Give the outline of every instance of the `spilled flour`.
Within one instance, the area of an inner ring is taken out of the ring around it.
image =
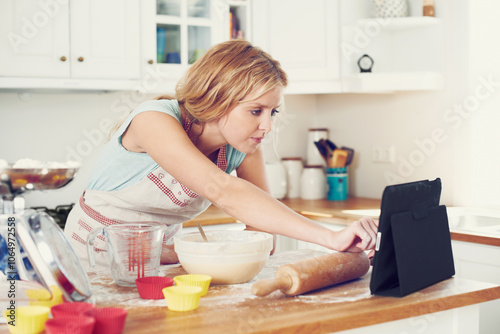
[[[361,283],[361,279],[356,280],[330,288],[315,291],[310,293],[292,297],[284,295],[281,291],[276,291],[265,297],[257,297],[251,293],[252,284],[260,280],[274,278],[275,272],[282,265],[325,254],[324,252],[302,250],[293,252],[279,253],[271,256],[268,262],[261,272],[249,282],[240,284],[220,285],[211,285],[206,296],[200,298],[200,307],[209,307],[213,309],[221,309],[234,306],[245,308],[259,307],[263,301],[268,305],[279,307],[285,304],[326,304],[352,302],[371,297],[369,289]],[[91,272],[89,275],[95,303],[99,306],[117,306],[126,308],[141,307],[167,307],[165,299],[155,300],[147,300],[140,297],[136,287],[123,287],[116,285],[109,272]],[[161,266],[159,275],[172,277],[186,273],[180,264]]]
[[[153,300],[141,298],[136,287],[125,287],[116,285],[109,272],[103,271],[97,272],[90,272],[89,275],[93,297],[93,301],[99,306],[119,305],[125,308],[129,307],[148,306],[167,306],[165,299]],[[166,270],[171,269],[180,269],[181,267],[179,263],[174,265],[162,266],[162,268]],[[165,276],[160,273],[159,276]]]

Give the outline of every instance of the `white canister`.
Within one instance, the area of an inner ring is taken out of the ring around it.
[[[326,176],[324,170],[323,166],[319,165],[305,165],[301,178],[301,199],[311,200],[322,199],[326,198],[327,184]]]
[[[300,197],[300,183],[301,177],[303,170],[303,165],[302,158],[298,157],[286,157],[282,159],[282,163],[286,169],[287,175],[287,198],[296,198]]]
[[[407,0],[373,0],[373,3],[375,12],[375,16],[379,18],[391,18],[404,17],[408,16],[408,5]]]
[[[287,191],[287,177],[285,167],[279,162],[270,162],[265,164],[267,177],[269,183],[272,196],[278,199],[282,199],[285,198]]]
[[[328,129],[324,128],[312,128],[308,130],[307,158],[306,163],[308,165],[316,165],[327,166],[324,159],[319,152],[315,144],[315,143],[321,139],[328,139]]]

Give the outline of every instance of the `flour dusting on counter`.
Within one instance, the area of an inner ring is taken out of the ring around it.
[[[232,307],[236,306],[244,308],[250,308],[255,307],[264,300],[268,306],[279,306],[284,303],[309,304],[325,304],[347,302],[370,298],[370,293],[368,289],[359,288],[356,280],[349,282],[349,290],[342,289],[341,284],[338,289],[325,289],[306,294],[293,297],[287,296],[280,291],[276,291],[265,297],[257,297],[251,293],[252,284],[260,280],[274,278],[277,269],[283,265],[326,254],[319,251],[306,251],[302,250],[275,254],[271,256],[268,262],[261,272],[250,281],[246,283],[225,285],[211,285],[206,296],[200,298],[200,307],[221,308]],[[101,272],[90,272],[89,276],[95,301],[98,306],[117,306],[126,308],[141,307],[167,307],[165,299],[155,300],[148,300],[140,298],[136,287],[128,287],[118,286],[112,278],[109,272],[103,271]],[[160,266],[159,275],[173,277],[186,273],[180,264]]]

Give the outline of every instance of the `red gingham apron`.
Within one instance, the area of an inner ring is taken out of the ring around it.
[[[85,267],[88,266],[86,239],[90,231],[97,228],[125,222],[146,222],[150,221],[163,223],[169,225],[176,224],[175,228],[164,239],[166,244],[172,244],[174,239],[170,238],[181,229],[182,223],[195,217],[207,209],[211,203],[186,187],[174,178],[159,166],[138,183],[124,189],[115,191],[106,191],[86,190],[69,214],[65,228],[64,233]],[[94,246],[95,250],[96,265],[101,269],[109,266],[106,243],[103,237],[96,237]],[[217,165],[221,170],[225,171],[227,167],[226,150],[225,146],[218,151]],[[190,128],[188,124],[186,131]]]

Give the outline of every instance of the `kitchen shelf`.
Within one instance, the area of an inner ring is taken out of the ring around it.
[[[418,29],[436,25],[443,23],[440,18],[432,17],[423,17],[412,17],[390,18],[385,19],[383,18],[370,18],[360,19],[356,20],[353,24],[359,27],[365,27],[369,25],[375,25],[388,30]]]
[[[355,93],[359,92],[372,93],[381,93],[401,91],[416,91],[439,90],[444,89],[444,77],[441,73],[435,72],[387,72],[385,73],[360,73],[355,75],[344,77],[342,80],[342,88],[344,92],[350,92]]]
[[[133,90],[140,85],[140,80],[124,80],[92,79],[48,78],[0,77],[0,89],[3,90],[28,91],[34,90],[38,91],[45,90],[57,91],[58,90],[64,91],[68,90],[77,91],[124,91]]]
[[[404,91],[432,91],[444,89],[445,48],[444,38],[445,34],[443,20],[438,17],[416,16],[393,18],[381,18],[369,17],[370,13],[369,7],[364,0],[343,0],[341,4],[343,19],[341,33],[341,71],[342,93],[390,93]],[[359,60],[365,54],[370,56],[374,62],[371,73],[360,73]]]
[[[193,17],[188,17],[184,18],[168,15],[157,15],[156,19],[156,23],[159,25],[164,25],[175,24],[180,25],[182,24],[200,26],[212,26],[212,23],[213,24],[211,20],[207,18]]]
[[[234,22],[230,22],[234,15],[235,17],[237,27],[242,33],[242,38],[246,39],[251,41],[251,29],[250,25],[251,17],[251,10],[249,1],[245,0],[230,0],[226,3],[229,5],[230,15],[230,20],[227,33],[230,40],[234,38],[232,29]]]

